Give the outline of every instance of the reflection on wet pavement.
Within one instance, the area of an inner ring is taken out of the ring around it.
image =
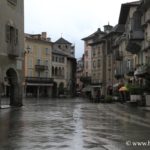
[[[120,104],[103,104],[91,103],[84,99],[78,99],[55,99],[51,100],[45,99],[29,99],[25,100],[25,104],[22,108],[18,108],[0,109],[0,150],[130,150],[134,149],[139,150],[143,149],[146,150],[150,149],[150,146],[130,146],[126,145],[126,141],[146,141],[150,140],[150,113],[140,110],[140,109]]]

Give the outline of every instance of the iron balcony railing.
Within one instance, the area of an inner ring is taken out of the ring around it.
[[[48,66],[46,65],[36,64],[35,67],[36,70],[48,70]]]
[[[9,57],[14,58],[19,57],[19,52],[18,47],[14,45],[8,44],[7,47],[7,53]]]
[[[37,77],[26,77],[25,80],[26,82],[31,83],[53,83],[54,82],[53,78]]]
[[[134,75],[140,77],[145,77],[147,74],[149,77],[150,73],[150,65],[141,65],[135,70]]]

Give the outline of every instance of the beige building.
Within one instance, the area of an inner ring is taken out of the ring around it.
[[[94,39],[100,38],[103,34],[103,33],[100,29],[99,27],[97,30],[97,31],[90,35],[82,39],[84,42],[84,76],[87,77],[91,77],[92,73],[92,47],[89,45],[94,42]]]
[[[1,0],[0,3],[0,21],[1,19],[0,28],[1,39],[0,46],[0,75],[1,73],[0,80],[0,91],[1,95],[8,96],[10,97],[10,105],[15,106],[21,106],[22,104],[22,83],[23,79],[22,64],[23,59],[24,39],[24,1],[22,0]]]
[[[25,60],[24,67],[25,73],[24,71],[25,76],[24,91],[25,96],[40,97],[52,97],[52,92],[53,82],[51,70],[52,66],[52,43],[50,40],[50,38],[47,38],[47,36],[46,32],[42,32],[42,34],[34,34],[36,35],[26,34],[25,37],[25,54],[24,52]]]
[[[95,98],[100,96],[101,95],[105,95],[107,91],[107,87],[111,85],[112,77],[112,60],[113,62],[112,55],[113,57],[111,50],[110,52],[110,48],[108,52],[108,46],[110,47],[109,37],[112,35],[108,36],[113,27],[108,24],[104,26],[104,32],[101,32],[101,36],[100,36],[95,39],[94,39],[92,44],[90,44],[92,47],[92,77],[91,84],[92,98]]]
[[[105,34],[101,37],[95,35],[95,33],[83,39],[85,44],[85,49],[84,53],[85,57],[84,62],[85,63],[84,70],[84,76],[89,76],[90,74],[91,79],[90,86],[90,90],[92,94],[92,97],[96,97],[95,91],[100,90],[101,95],[109,95],[113,93],[115,88],[119,86],[130,82],[131,83],[145,86],[145,83],[148,82],[150,73],[149,71],[150,55],[150,46],[149,42],[150,32],[150,0],[141,0],[138,1],[127,3],[122,4],[118,23],[114,28],[108,25],[104,26],[104,30]],[[92,62],[89,67],[87,67],[89,63],[88,61]]]
[[[144,39],[141,44],[141,48],[137,59],[138,59],[138,65],[139,63],[136,73],[136,75],[140,76],[144,76],[142,75],[143,73],[148,71],[148,68],[145,68],[145,66],[149,66],[150,62],[150,1],[146,0],[142,0],[140,5],[138,9],[136,10],[138,11],[142,11],[142,15],[140,16],[141,22],[141,27],[143,30],[142,29],[144,35]],[[142,72],[140,71],[141,69],[142,71]]]
[[[83,77],[84,65],[84,55],[79,59],[77,60],[77,64],[76,77],[77,91],[78,93],[82,92],[83,86],[83,82],[81,82],[81,77]]]
[[[63,95],[65,94],[70,95],[74,95],[75,91],[75,86],[76,80],[75,76],[76,70],[76,59],[74,58],[75,52],[75,47],[71,44],[73,43],[68,42],[68,41],[61,37],[57,41],[53,43],[52,60],[52,77],[54,78],[55,86],[55,91],[57,92],[53,92],[57,95]]]
[[[130,81],[132,82],[136,82],[137,78],[135,76],[135,70],[139,64],[143,64],[145,55],[141,50],[143,41],[145,41],[144,38],[143,27],[142,29],[141,22],[141,17],[142,13],[141,12],[138,8],[140,7],[141,3],[141,1],[137,1],[135,2],[134,2],[122,4],[120,13],[119,22],[118,22],[119,24],[124,26],[125,28],[125,30],[123,34],[119,40],[115,40],[119,43],[118,47],[120,51],[121,50],[123,54],[123,58],[119,65],[121,69],[122,68],[123,68],[121,73],[123,74],[122,79],[124,83],[126,83]],[[119,69],[119,67],[116,68]]]

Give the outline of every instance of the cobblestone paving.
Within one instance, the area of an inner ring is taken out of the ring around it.
[[[0,109],[0,150],[150,150],[150,143],[145,146],[133,146],[133,142],[150,142],[150,113],[134,107],[130,107],[124,104],[105,104],[91,103],[87,100],[79,98],[74,99],[26,99],[22,108],[18,108]]]

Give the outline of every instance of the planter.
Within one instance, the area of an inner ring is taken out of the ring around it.
[[[137,102],[142,100],[142,96],[140,95],[130,95],[130,101],[133,102]]]
[[[146,102],[146,106],[150,106],[150,95],[146,95],[145,98]]]

